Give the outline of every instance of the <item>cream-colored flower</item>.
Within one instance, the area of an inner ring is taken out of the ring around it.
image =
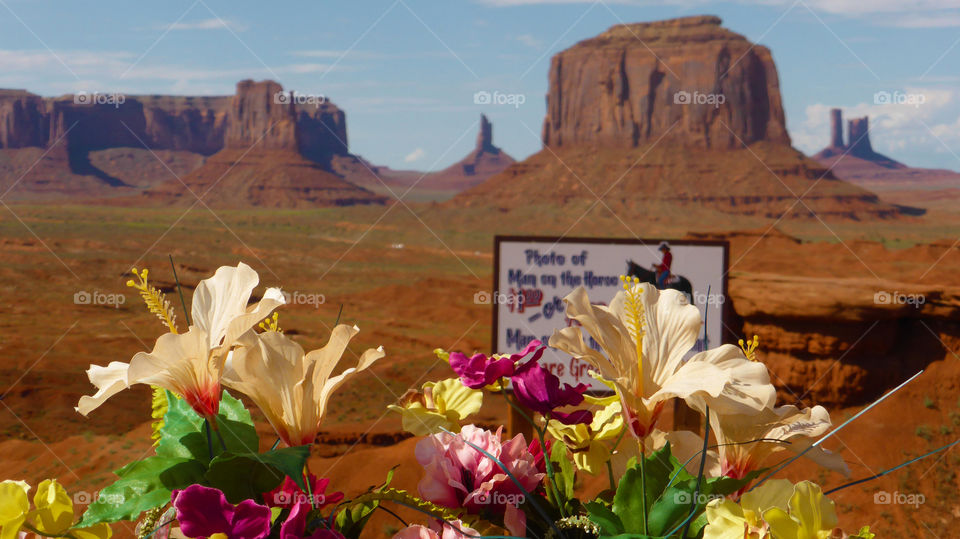
[[[165,388],[184,397],[197,413],[205,417],[217,415],[220,396],[220,379],[227,356],[238,339],[285,301],[279,289],[271,288],[266,291],[262,300],[247,308],[252,292],[259,282],[257,272],[241,262],[237,267],[220,267],[211,278],[201,281],[193,295],[191,312],[193,325],[183,334],[168,333],[161,336],[150,353],[140,352],[131,359],[130,363],[112,362],[106,366],[92,365],[87,372],[89,379],[99,389],[95,395],[81,397],[76,410],[86,416],[112,396],[134,384],[147,384]]]
[[[786,449],[798,453],[805,450],[818,438],[827,432],[832,424],[827,410],[820,406],[801,410],[794,406],[788,405],[775,408],[766,408],[753,414],[734,414],[710,413],[711,428],[718,440],[722,474],[736,478],[741,478],[751,471],[761,468],[770,454]],[[829,469],[849,475],[849,469],[839,454],[816,447],[804,453],[806,457]]]
[[[567,316],[583,327],[562,328],[550,338],[550,345],[588,362],[598,369],[603,377],[613,381],[622,401],[624,418],[632,434],[639,439],[645,438],[653,429],[666,401],[680,397],[699,410],[708,405],[712,411],[730,413],[755,411],[774,405],[775,393],[765,365],[748,360],[737,346],[727,345],[698,353],[685,361],[684,357],[694,345],[701,328],[699,309],[689,304],[685,295],[675,290],[659,290],[646,283],[629,282],[614,298],[609,306],[592,305],[584,288],[580,286],[564,299],[567,306]],[[603,353],[592,348],[585,339],[583,331],[593,339]]]
[[[409,390],[400,400],[400,405],[389,405],[388,409],[402,414],[402,425],[404,430],[418,436],[440,433],[444,429],[458,433],[461,427],[460,421],[477,412],[482,407],[483,395],[482,391],[467,388],[461,383],[459,378],[452,378],[436,382],[428,382],[422,385],[422,391]]]
[[[290,447],[313,443],[332,393],[352,375],[367,368],[385,355],[382,348],[368,349],[360,355],[357,365],[333,376],[334,371],[341,360],[349,342],[360,330],[356,326],[338,325],[333,329],[328,344],[322,348],[305,354],[300,345],[279,332],[268,332],[244,338],[242,344],[234,350],[231,362],[224,371],[223,384],[249,396],[265,415],[281,439]]]

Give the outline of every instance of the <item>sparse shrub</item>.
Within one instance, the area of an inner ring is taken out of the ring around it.
[[[921,425],[915,428],[915,435],[929,442],[933,439],[933,434],[929,426],[925,425]]]

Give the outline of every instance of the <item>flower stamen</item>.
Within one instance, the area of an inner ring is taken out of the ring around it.
[[[643,396],[643,339],[645,335],[645,328],[646,322],[643,302],[640,296],[644,290],[639,286],[640,278],[621,275],[620,278],[625,292],[626,324],[635,342],[639,373],[638,379],[638,396]]]
[[[758,347],[759,343],[759,339],[757,335],[754,335],[752,339],[745,342],[744,339],[739,339],[738,343],[741,349],[743,350],[745,357],[751,361],[758,361],[756,351]]]

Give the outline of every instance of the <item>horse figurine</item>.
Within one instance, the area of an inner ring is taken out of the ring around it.
[[[650,283],[656,286],[656,272],[643,267],[631,260],[627,260],[627,276],[636,277],[642,282]],[[674,289],[684,293],[691,302],[693,301],[693,292],[692,285],[686,277],[678,274],[673,274],[668,280],[666,284],[666,288]]]

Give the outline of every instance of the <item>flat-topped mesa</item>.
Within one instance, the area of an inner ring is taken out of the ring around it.
[[[225,149],[246,149],[251,148],[292,150],[320,163],[329,164],[331,155],[344,155],[348,154],[345,113],[322,96],[300,96],[293,92],[286,92],[279,83],[268,80],[263,81],[243,80],[237,84],[237,89],[231,103],[230,121],[225,140]]]
[[[183,150],[209,155],[222,148],[230,96],[158,96],[114,95],[82,94],[53,97],[43,97],[23,91],[0,90],[0,148],[15,148],[38,147],[78,153],[117,147],[149,148],[153,150]]]
[[[550,65],[546,116],[543,129],[543,143],[550,147],[581,144],[635,147],[665,138],[687,145],[708,148],[736,148],[761,140],[790,144],[786,130],[776,68],[768,48],[751,43],[744,37],[722,27],[720,18],[713,16],[697,16],[647,23],[618,25],[593,38],[582,41],[554,56]]]
[[[237,84],[236,94],[232,96],[103,95],[87,94],[43,97],[21,90],[0,90],[0,148],[54,147],[76,153],[119,147],[148,148],[152,150],[184,150],[209,156],[225,148],[246,150],[252,148],[291,150],[322,164],[328,164],[332,155],[348,153],[345,113],[322,96],[298,96],[275,82],[244,80]]]

